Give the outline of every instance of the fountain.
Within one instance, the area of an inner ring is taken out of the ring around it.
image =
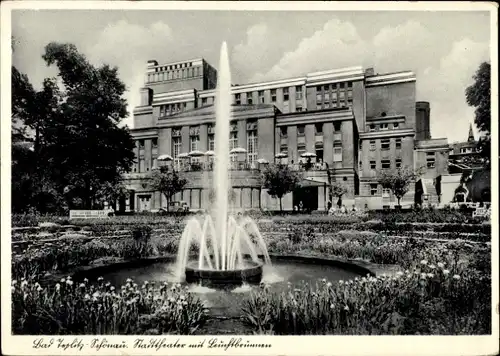
[[[179,279],[185,279],[188,283],[195,282],[207,282],[211,284],[236,284],[261,282],[263,265],[258,255],[264,255],[264,264],[270,264],[270,260],[265,243],[254,221],[248,217],[238,220],[229,214],[227,193],[230,186],[229,165],[229,133],[231,109],[231,82],[227,46],[225,42],[221,46],[215,106],[216,112],[215,138],[216,138],[213,186],[215,190],[215,203],[212,211],[201,220],[193,218],[188,221],[181,237],[176,263],[176,274]],[[190,252],[193,245],[198,247],[198,258],[190,261]]]

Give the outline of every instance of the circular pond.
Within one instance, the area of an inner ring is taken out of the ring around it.
[[[273,258],[271,266],[267,265],[263,266],[262,282],[268,284],[271,290],[278,292],[288,290],[288,282],[299,287],[302,282],[313,284],[323,279],[333,282],[340,280],[348,280],[367,273],[366,269],[347,264],[342,266],[334,261],[299,257],[285,258]],[[160,283],[166,282],[175,283],[175,262],[162,260],[158,261],[137,262],[132,264],[123,264],[90,270],[83,273],[87,278],[94,280],[101,276],[117,288],[126,283],[126,279],[130,278],[140,286],[146,281]],[[245,284],[241,286],[224,286],[215,288],[203,286],[195,283],[191,284],[184,283],[190,292],[197,296],[209,308],[211,316],[235,318],[241,315],[241,302],[254,290],[259,289],[259,285]],[[76,278],[84,277],[79,274]]]

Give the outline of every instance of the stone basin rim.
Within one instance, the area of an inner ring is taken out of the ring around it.
[[[244,261],[250,264],[247,267],[235,269],[220,270],[214,269],[201,269],[196,267],[197,263],[199,262],[195,261],[188,262],[185,268],[185,271],[190,272],[198,272],[221,273],[221,274],[228,273],[234,273],[243,272],[260,268],[264,267],[264,263],[260,261],[259,262],[248,260]]]

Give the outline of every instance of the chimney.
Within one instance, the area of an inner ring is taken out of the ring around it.
[[[374,70],[374,68],[372,67],[368,68],[365,71],[365,76],[373,76],[375,75]]]
[[[159,63],[155,60],[148,60],[147,63],[147,68],[151,68],[157,66],[158,64]]]

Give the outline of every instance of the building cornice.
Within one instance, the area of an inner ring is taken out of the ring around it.
[[[148,114],[152,114],[152,106],[138,106],[134,108],[133,113],[135,115],[141,115]]]
[[[148,73],[156,73],[155,69],[160,68],[166,67],[168,66],[181,64],[188,63],[192,63],[193,66],[198,66],[203,64],[203,58],[197,58],[188,60],[181,61],[171,62],[155,65],[157,66],[152,66],[148,67],[147,72]]]
[[[306,86],[312,86],[330,83],[346,81],[363,80],[365,76],[363,68],[360,66],[356,66],[354,67],[350,67],[318,72],[309,73],[306,77]]]
[[[196,100],[196,92],[193,88],[189,90],[187,90],[172,92],[155,94],[153,97],[153,107],[158,105],[174,103],[189,102]]]
[[[129,131],[132,137],[136,139],[141,138],[153,138],[158,136],[158,132],[157,128],[153,128],[149,127],[150,128],[130,129],[130,131]]]
[[[377,75],[365,78],[365,83],[366,87],[370,87],[382,85],[397,84],[397,83],[414,82],[416,81],[416,74],[410,71],[405,72],[393,73]]]
[[[415,135],[415,130],[411,129],[400,129],[396,130],[379,131],[369,132],[363,132],[359,133],[359,138],[363,140],[368,139],[388,138],[397,137],[402,137],[409,136],[414,137]]]
[[[405,115],[390,115],[392,116],[388,116],[382,117],[383,116],[371,117],[367,117],[366,120],[367,122],[375,124],[377,123],[381,123],[400,122],[404,122],[406,118]]]
[[[302,124],[307,124],[324,122],[337,121],[346,121],[350,120],[354,121],[354,117],[353,113],[351,109],[345,108],[347,109],[338,109],[315,111],[308,111],[296,113],[286,114],[281,114],[277,115],[276,122],[276,126],[284,126]]]

